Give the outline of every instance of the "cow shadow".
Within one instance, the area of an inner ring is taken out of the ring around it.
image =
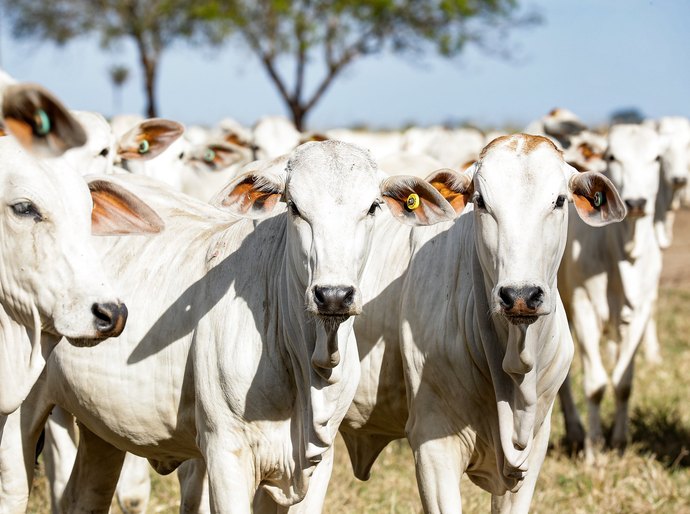
[[[667,405],[662,406],[647,406],[643,408],[635,407],[630,418],[630,428],[632,442],[640,454],[650,454],[666,468],[690,468],[690,428],[683,422],[681,414],[678,409]]]

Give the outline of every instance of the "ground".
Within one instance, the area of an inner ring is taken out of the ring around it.
[[[563,434],[562,417],[558,409],[554,410],[550,450],[541,472],[531,509],[532,513],[632,514],[665,513],[690,514],[690,372],[690,267],[687,262],[690,251],[690,211],[681,211],[676,218],[674,243],[665,253],[659,307],[659,335],[662,347],[663,364],[650,366],[639,354],[631,402],[632,442],[621,457],[615,452],[604,453],[595,466],[587,466],[581,458],[571,458],[559,444]],[[353,478],[344,445],[338,439],[336,463],[326,503],[325,514],[405,514],[421,512],[409,446],[403,441],[388,446],[373,468],[371,481],[361,482]],[[176,513],[179,509],[179,492],[175,476],[160,477],[151,472],[155,479],[149,513]],[[465,513],[489,512],[489,495],[464,478],[461,486]],[[49,513],[46,481],[39,471],[29,513]],[[585,413],[579,378],[580,366],[577,355],[574,367],[576,393],[581,414]],[[602,407],[605,424],[610,425],[614,411],[609,390]]]

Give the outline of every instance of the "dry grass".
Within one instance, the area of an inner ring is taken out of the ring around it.
[[[659,513],[690,514],[690,377],[690,291],[663,289],[660,300],[659,331],[664,359],[662,366],[650,366],[639,355],[631,403],[632,443],[622,456],[613,452],[603,454],[596,466],[587,467],[582,460],[570,458],[559,445],[563,432],[562,416],[556,411],[553,418],[552,447],[542,469],[532,506],[533,513],[615,513],[638,514]],[[339,440],[335,468],[327,500],[326,514],[408,514],[421,512],[415,481],[411,452],[405,441],[392,444],[383,453],[374,468],[370,482],[360,482],[353,478],[344,446]],[[179,499],[177,482],[174,476],[163,477],[155,476],[149,512],[172,513],[179,511]],[[462,482],[463,504],[466,512],[489,512],[489,495],[466,480]],[[38,476],[29,513],[48,513],[47,489],[44,477]],[[582,415],[584,411],[578,377],[580,362],[575,362],[575,392]],[[609,393],[602,406],[605,423],[612,419],[613,405]]]

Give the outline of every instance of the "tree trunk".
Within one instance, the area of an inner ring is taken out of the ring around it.
[[[144,67],[145,77],[145,90],[147,106],[146,107],[146,114],[148,118],[153,118],[157,117],[157,109],[155,93],[155,89],[157,74],[157,60],[154,58],[145,59]]]
[[[304,130],[304,124],[307,113],[299,102],[300,101],[288,101],[288,105],[292,116],[292,120],[297,130],[301,132]]]

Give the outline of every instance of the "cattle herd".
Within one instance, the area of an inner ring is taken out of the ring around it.
[[[342,433],[356,477],[366,480],[379,453],[392,441],[406,437],[412,447],[421,502],[426,513],[461,512],[460,482],[463,474],[490,493],[493,513],[527,513],[547,448],[554,401],[559,394],[569,443],[592,463],[604,445],[623,448],[628,440],[628,409],[636,350],[642,345],[648,359],[659,359],[655,315],[662,251],[671,243],[674,211],[685,201],[690,150],[690,121],[677,116],[591,131],[571,112],[559,108],[528,126],[523,134],[485,134],[473,129],[413,128],[400,132],[337,130],[301,134],[284,118],[267,116],[250,129],[227,118],[211,129],[184,126],[173,121],[70,111],[41,86],[17,82],[0,72],[0,513],[26,512],[38,450],[43,453],[54,512],[108,512],[114,495],[126,512],[145,512],[150,490],[149,470],[179,473],[182,512],[315,514],[322,510],[332,469],[335,436]],[[573,400],[568,376],[575,340],[582,358],[588,423],[584,427]],[[598,408],[610,382],[616,400],[612,440],[605,441]],[[600,344],[615,358],[611,376],[601,360]]]

